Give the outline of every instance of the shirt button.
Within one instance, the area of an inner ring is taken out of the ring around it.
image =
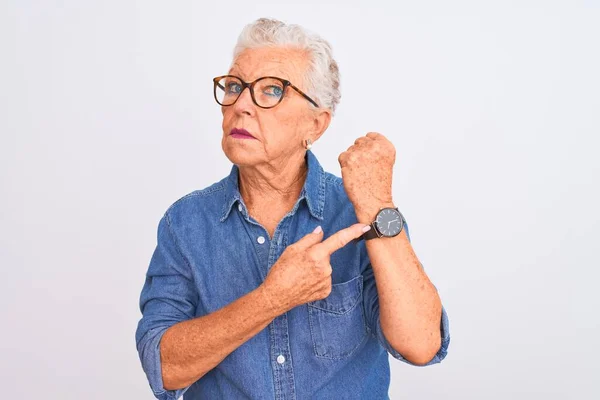
[[[285,361],[285,357],[283,355],[279,355],[277,358],[277,362],[280,364],[283,364]]]
[[[257,241],[259,244],[263,244],[265,242],[265,238],[263,236],[259,236],[257,239]]]
[[[239,202],[238,207],[238,209],[241,213],[242,211],[242,206]]]

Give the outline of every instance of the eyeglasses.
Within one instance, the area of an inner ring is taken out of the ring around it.
[[[281,78],[269,76],[259,78],[252,82],[247,83],[237,76],[231,75],[226,75],[213,78],[214,86],[214,96],[217,103],[223,106],[229,106],[234,104],[240,96],[244,89],[248,87],[253,101],[257,106],[266,109],[273,108],[281,102],[288,86],[294,89],[316,107],[319,107],[316,102],[289,81]]]

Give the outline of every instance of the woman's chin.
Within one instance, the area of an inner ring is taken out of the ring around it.
[[[248,146],[242,146],[234,144],[228,143],[225,141],[222,146],[223,151],[226,157],[233,163],[239,165],[249,165],[254,164],[258,161],[257,156],[256,150],[252,151]]]

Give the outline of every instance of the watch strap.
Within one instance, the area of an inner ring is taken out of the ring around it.
[[[375,227],[376,220],[370,224],[371,228],[371,229],[362,235],[357,238],[353,239],[353,241],[357,243],[361,240],[368,240],[382,237],[378,232],[376,226]],[[401,224],[402,222],[401,232],[404,226],[405,222],[404,215],[400,212],[398,207],[392,207],[400,214],[401,218]]]
[[[366,240],[377,238],[381,237],[379,236],[376,230],[375,223],[376,222],[372,222],[370,225],[371,227],[372,228],[361,236]]]
[[[357,238],[353,239],[354,242],[359,242],[362,240],[368,240],[380,237],[376,231],[375,222],[370,223],[371,229]]]

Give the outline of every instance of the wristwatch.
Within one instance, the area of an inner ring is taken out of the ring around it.
[[[405,219],[401,212],[397,208],[385,207],[380,209],[371,225],[371,229],[355,240],[359,241],[363,239],[367,240],[384,237],[395,237],[402,231],[405,223]]]

